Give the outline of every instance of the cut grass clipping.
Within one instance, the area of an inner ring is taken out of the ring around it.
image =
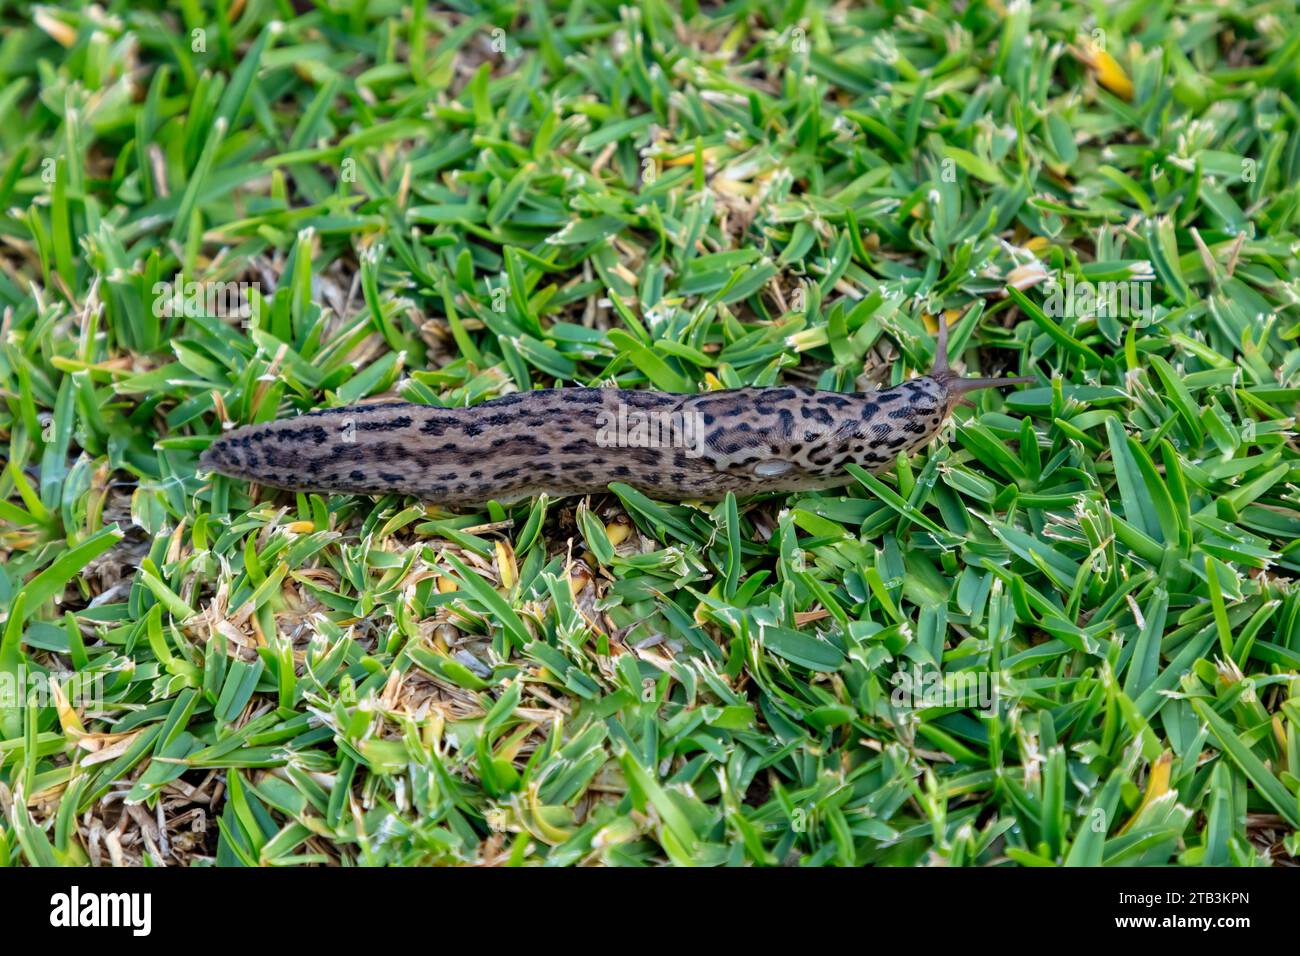
[[[1300,175],[1300,27],[1293,5],[939,3],[878,9],[810,2],[455,4],[132,3],[7,5],[0,44],[0,606],[0,864],[1212,865],[1289,864],[1300,849],[1300,671],[1297,218]],[[970,373],[1037,374],[1041,386],[980,394],[937,444],[841,491],[669,505],[616,485],[605,495],[454,513],[414,500],[283,494],[197,473],[197,456],[224,427],[387,396],[447,407],[566,382],[681,391],[783,383],[863,391],[928,368],[938,321],[952,322],[954,355]]]

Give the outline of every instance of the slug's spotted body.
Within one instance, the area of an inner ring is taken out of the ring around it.
[[[406,403],[363,405],[306,414],[296,418],[240,428],[215,441],[201,457],[202,468],[290,490],[374,494],[401,493],[452,506],[511,501],[545,492],[553,496],[596,492],[621,481],[655,498],[715,500],[731,490],[739,495],[819,489],[847,484],[846,462],[876,472],[934,439],[960,396],[971,389],[1023,380],[962,379],[947,371],[944,331],[940,331],[940,358],[931,374],[872,394],[846,394],[791,387],[749,388],[689,395],[596,388],[545,389],[513,394],[472,407],[449,409]]]

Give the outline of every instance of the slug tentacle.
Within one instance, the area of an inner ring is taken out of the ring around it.
[[[1030,378],[960,378],[948,366],[946,325],[940,324],[934,369],[928,374],[873,393],[847,394],[792,387],[745,388],[688,395],[603,388],[544,389],[512,394],[471,407],[445,408],[401,402],[346,407],[237,429],[215,440],[199,459],[201,468],[289,490],[373,494],[402,493],[450,506],[514,501],[544,492],[556,496],[604,491],[611,482],[622,482],[650,496],[667,499],[717,499],[732,491],[738,495],[824,489],[850,483],[846,462],[877,472],[933,440],[960,397],[971,390],[1034,381]]]
[[[948,337],[949,329],[945,319],[940,315],[936,340],[936,355],[933,367],[927,376],[942,384],[951,397],[948,404],[949,413],[956,404],[963,402],[962,396],[970,392],[982,389],[1017,384],[1029,384],[1037,381],[1031,376],[999,377],[964,377],[959,375],[950,368],[948,353]]]

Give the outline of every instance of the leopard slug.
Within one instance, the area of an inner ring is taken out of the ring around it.
[[[941,322],[934,368],[927,374],[882,391],[854,394],[790,387],[757,387],[689,394],[584,387],[535,390],[512,394],[469,407],[445,408],[403,402],[360,405],[312,412],[293,418],[238,428],[214,441],[200,458],[201,469],[288,490],[379,495],[396,492],[451,506],[479,505],[492,498],[504,504],[546,492],[551,497],[599,492],[619,481],[657,499],[720,499],[730,490],[738,495],[825,489],[852,482],[842,466],[849,461],[875,473],[931,441],[964,394],[972,390],[1035,381],[1031,378],[961,378],[947,366],[947,330]]]

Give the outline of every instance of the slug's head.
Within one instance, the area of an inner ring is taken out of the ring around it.
[[[1029,376],[986,378],[962,377],[949,367],[948,346],[948,327],[945,318],[940,314],[938,326],[936,355],[933,367],[926,377],[938,384],[944,396],[945,409],[943,417],[950,415],[956,405],[964,401],[964,396],[971,391],[1006,385],[1034,383],[1035,379]]]
[[[964,378],[949,368],[946,323],[940,321],[935,364],[929,373],[886,390],[856,396],[858,419],[836,433],[829,436],[826,444],[840,456],[870,470],[887,468],[901,454],[909,454],[926,445],[939,434],[945,421],[967,393],[979,389],[1034,381],[1028,377],[984,378]]]
[[[900,454],[909,454],[934,439],[957,403],[970,391],[1003,385],[1030,382],[1032,378],[962,378],[948,366],[946,326],[940,324],[936,362],[930,373],[881,391],[849,394],[793,388],[744,389],[691,396],[682,409],[701,419],[704,444],[697,452],[715,472],[707,479],[712,488],[742,492],[823,489],[853,481],[843,466],[849,462],[873,472],[890,467]],[[684,454],[681,462],[667,461],[668,473],[686,476],[691,465]]]

